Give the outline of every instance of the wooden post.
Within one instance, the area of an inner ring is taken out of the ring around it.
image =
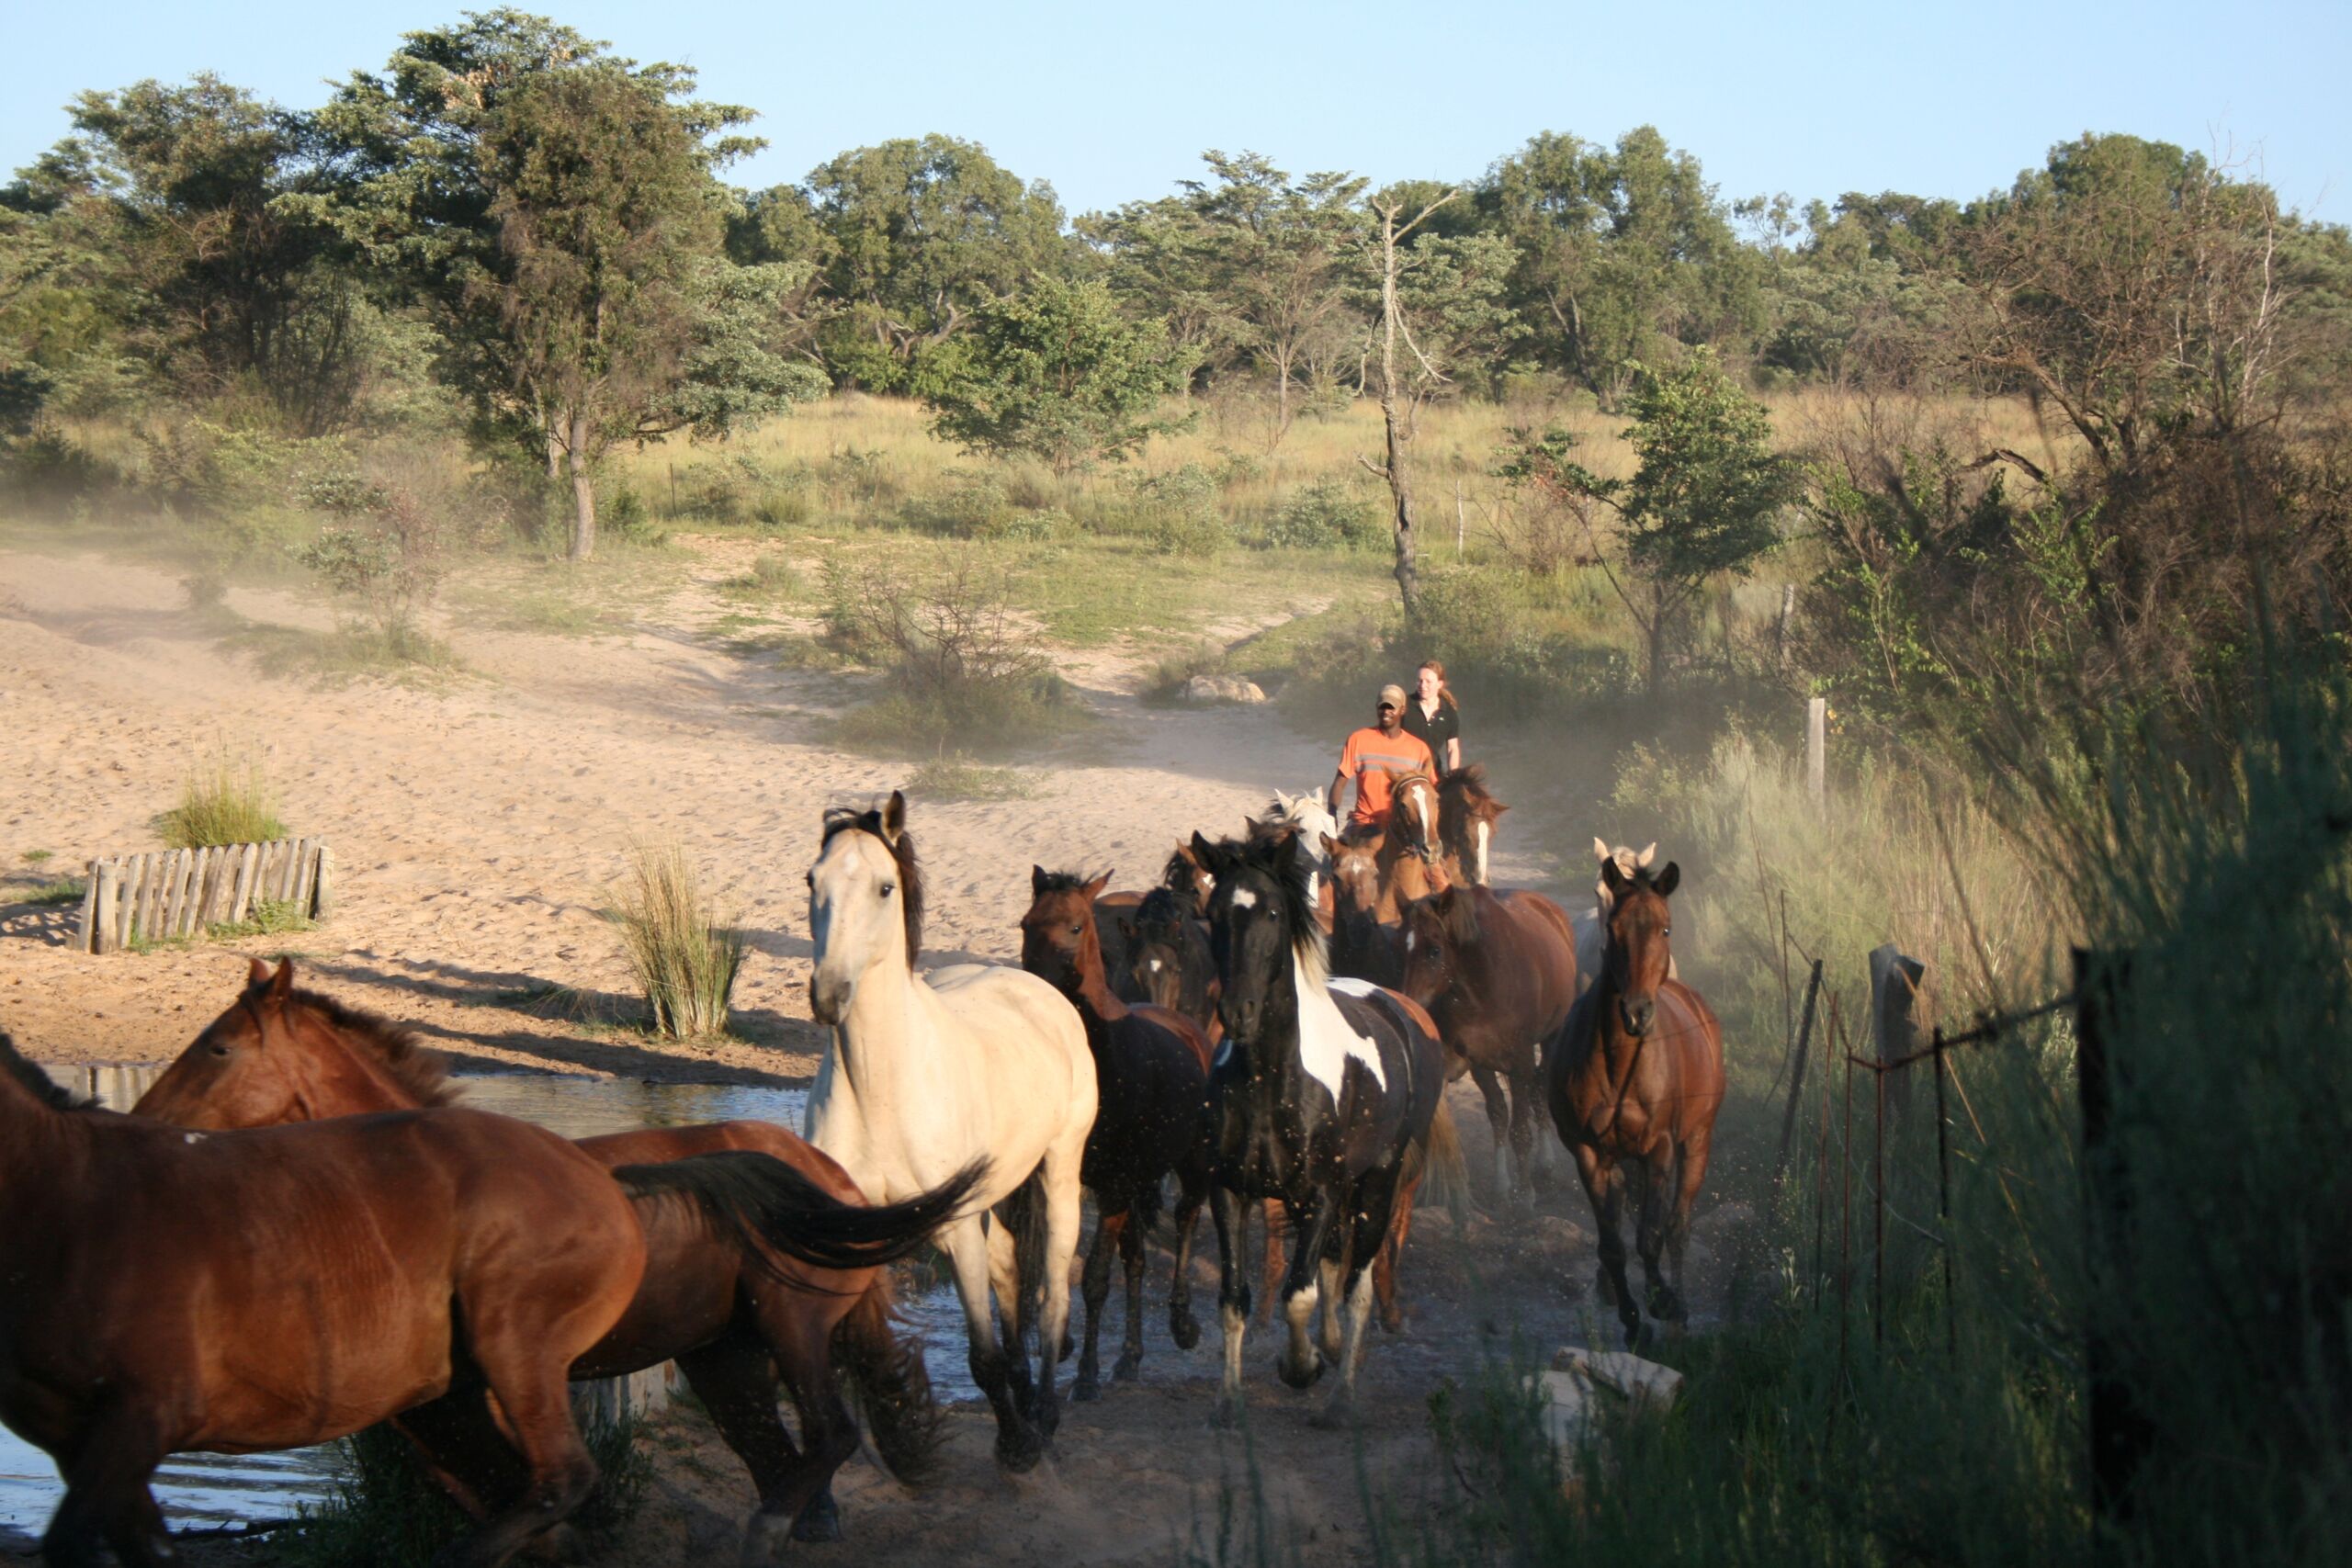
[[[1806,772],[1808,796],[1816,816],[1826,818],[1826,758],[1827,703],[1826,697],[1816,696],[1808,700],[1806,728]]]
[[[290,900],[294,906],[294,913],[300,917],[307,917],[309,895],[312,881],[311,856],[314,847],[313,841],[306,838],[297,840],[295,846],[295,868]]]
[[[1457,479],[1455,488],[1457,520],[1456,558],[1458,563],[1464,553],[1466,526],[1463,482]]]
[[[260,845],[249,843],[242,847],[235,869],[235,879],[227,917],[227,923],[236,924],[245,919],[257,879],[260,855]]]
[[[317,865],[312,894],[311,919],[322,920],[333,913],[334,874],[334,857],[330,847],[322,840],[317,847]]]
[[[1871,999],[1871,1025],[1876,1060],[1883,1064],[1914,1054],[1925,1046],[1928,1031],[1921,1024],[1919,1003],[1924,965],[1905,955],[1893,943],[1886,943],[1869,954]],[[1899,1123],[1906,1111],[1908,1096],[1906,1085],[1896,1085],[1894,1111]]]
[[[2091,1307],[2086,1339],[2094,1524],[2113,1527],[2134,1513],[2133,1485],[2154,1438],[2154,1428],[2133,1401],[2127,1348],[2113,1340],[2100,1305],[2129,1282],[2117,1277],[2122,1260],[2118,1255],[2129,1221],[2129,1191],[2120,1167],[2122,1151],[2109,1141],[2116,1087],[2122,1073],[2117,1061],[2119,1002],[2130,978],[2131,953],[2079,949],[2073,950],[2076,1028],[2076,1066],[2083,1125],[2086,1213]],[[2107,1543],[2094,1541],[2104,1556]]]
[[[92,951],[96,930],[98,886],[97,861],[88,862],[85,871],[85,889],[72,945],[72,951],[86,953]]]
[[[1813,1030],[1823,976],[1823,961],[1816,959],[1812,962],[1794,1051],[1790,1084],[1777,1157],[1774,1180],[1776,1188],[1782,1183],[1786,1170],[1807,1060],[1810,1035]]]

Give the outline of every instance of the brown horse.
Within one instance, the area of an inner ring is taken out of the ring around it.
[[[1385,840],[1379,836],[1351,842],[1326,835],[1321,846],[1331,862],[1334,906],[1329,961],[1332,975],[1358,978],[1386,987],[1402,988],[1404,979],[1402,931],[1396,920],[1381,919],[1382,884],[1379,857]]]
[[[1163,870],[1161,886],[1165,886],[1194,918],[1205,919],[1214,886],[1214,875],[1199,859],[1189,843],[1179,841]]]
[[[1621,1218],[1628,1177],[1638,1171],[1643,1182],[1637,1235],[1653,1318],[1679,1321],[1686,1308],[1679,1291],[1690,1213],[1706,1174],[1713,1124],[1725,1091],[1722,1033],[1715,1016],[1693,989],[1671,977],[1669,897],[1679,880],[1673,862],[1654,874],[1645,866],[1628,877],[1612,858],[1600,866],[1611,900],[1600,975],[1576,1005],[1546,1055],[1548,1101],[1557,1131],[1574,1157],[1598,1223],[1603,1293],[1613,1297],[1631,1344],[1640,1341],[1642,1320],[1627,1284]],[[1670,1254],[1672,1284],[1661,1274],[1661,1250]]]
[[[1404,991],[1429,1010],[1450,1053],[1465,1063],[1484,1099],[1494,1139],[1496,1189],[1499,1203],[1531,1204],[1539,1046],[1559,1030],[1576,998],[1577,969],[1573,931],[1566,913],[1548,898],[1525,890],[1497,894],[1483,886],[1452,886],[1411,905],[1404,920]]]
[[[751,1472],[761,1504],[747,1533],[743,1561],[757,1563],[780,1553],[786,1530],[797,1540],[839,1540],[839,1515],[829,1491],[831,1475],[857,1447],[857,1428],[843,1401],[836,1367],[857,1387],[880,1455],[903,1477],[917,1474],[932,1456],[936,1421],[919,1348],[901,1344],[894,1334],[888,1271],[777,1263],[682,1213],[662,1210],[643,1216],[649,1259],[644,1280],[620,1322],[571,1366],[573,1379],[622,1375],[673,1359],[721,1434]],[[451,1104],[447,1058],[385,1020],[292,985],[290,959],[274,975],[255,961],[246,994],[196,1039],[141,1097],[134,1112],[187,1127],[232,1130]],[[718,1151],[747,1151],[780,1159],[836,1201],[863,1207],[866,1199],[834,1162],[789,1132],[762,1122],[741,1122],[629,1132],[576,1141],[602,1167],[652,1165]],[[805,1451],[796,1449],[776,1413],[778,1373],[800,1419]],[[437,1466],[478,1499],[485,1488],[466,1472],[468,1455],[435,1454]]]
[[[1175,895],[1163,886],[1148,890],[1132,918],[1120,917],[1117,924],[1128,955],[1126,984],[1116,988],[1124,1000],[1147,1002],[1180,1012],[1202,1027],[1213,1047],[1221,1036],[1222,1026],[1216,1010],[1216,981],[1204,923],[1186,912]]]
[[[1439,785],[1440,829],[1444,868],[1451,880],[1486,886],[1489,883],[1489,852],[1494,830],[1501,816],[1510,808],[1488,791],[1483,764],[1472,763],[1447,775]]]
[[[424,1437],[494,1395],[502,1430],[527,1474],[518,1493],[478,1530],[442,1553],[442,1564],[490,1568],[567,1518],[597,1475],[571,1414],[565,1383],[570,1364],[606,1337],[638,1291],[647,1255],[638,1214],[649,1204],[689,1195],[718,1228],[758,1227],[781,1251],[831,1267],[879,1260],[915,1243],[938,1215],[844,1207],[772,1160],[737,1154],[611,1172],[552,1133],[507,1118],[448,1108],[212,1135],[90,1109],[58,1089],[0,1034],[0,1278],[17,1282],[0,1294],[0,1420],[56,1460],[68,1489],[42,1540],[53,1568],[93,1568],[107,1544],[129,1568],[158,1568],[175,1560],[148,1480],[171,1451],[254,1452],[314,1445],[392,1417]],[[952,1210],[969,1180],[936,1196]]]
[[[1436,784],[1426,772],[1417,771],[1398,775],[1393,783],[1389,813],[1374,856],[1380,874],[1380,896],[1376,917],[1384,922],[1399,920],[1406,907],[1448,885],[1441,862],[1440,807]]]
[[[1095,1063],[1099,1093],[1097,1115],[1082,1156],[1081,1182],[1096,1198],[1099,1224],[1081,1275],[1087,1319],[1073,1402],[1100,1398],[1098,1337],[1114,1247],[1125,1264],[1126,1313],[1125,1341],[1112,1380],[1133,1381],[1141,1372],[1144,1240],[1159,1210],[1163,1177],[1177,1176],[1175,1265],[1170,1297],[1170,1334],[1181,1349],[1197,1345],[1200,1330],[1190,1308],[1190,1258],[1196,1221],[1207,1196],[1212,1153],[1208,1095],[1211,1048],[1204,1032],[1185,1014],[1149,1004],[1131,1007],[1111,991],[1096,936],[1095,903],[1109,874],[1089,880],[1033,866],[1033,904],[1022,920],[1022,967],[1057,986],[1079,1011]]]

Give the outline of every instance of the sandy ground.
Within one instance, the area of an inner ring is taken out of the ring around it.
[[[587,639],[446,626],[467,673],[426,686],[371,681],[334,687],[263,677],[188,612],[173,575],[100,557],[0,551],[0,752],[13,787],[0,812],[1,1021],[37,1059],[113,1063],[168,1058],[234,996],[249,953],[296,949],[313,984],[424,1027],[437,1045],[467,1058],[568,1071],[691,1081],[803,1080],[822,1041],[807,1015],[802,879],[824,807],[887,791],[908,769],[827,749],[816,732],[840,686],[729,649],[711,584],[742,567],[740,546],[707,548],[689,583],[621,632]],[[1300,737],[1270,711],[1149,711],[1131,693],[1157,649],[1113,649],[1067,667],[1106,721],[1079,761],[1038,763],[1035,798],[989,804],[913,802],[911,818],[932,892],[926,962],[1013,958],[1031,864],[1114,871],[1117,885],[1148,884],[1180,834],[1234,831],[1271,794],[1328,781],[1336,746]],[[1164,1334],[1164,1266],[1155,1263],[1147,1382],[1069,1413],[1051,1474],[1013,1485],[995,1471],[984,1411],[957,1412],[944,1475],[914,1495],[854,1461],[841,1482],[854,1544],[811,1557],[875,1553],[892,1562],[1163,1561],[1213,1546],[1222,1501],[1249,1506],[1240,1439],[1209,1432],[1217,1340],[1181,1356]],[[1428,1396],[1520,1335],[1537,1347],[1584,1338],[1591,1258],[1581,1196],[1554,1191],[1532,1226],[1429,1230],[1407,1261],[1415,1319],[1401,1340],[1374,1337],[1358,1445],[1305,1425],[1313,1404],[1273,1382],[1270,1335],[1250,1344],[1255,1443],[1271,1513],[1307,1562],[1354,1560],[1366,1551],[1365,1495],[1403,1520],[1427,1519],[1455,1495],[1429,1436]],[[339,861],[338,908],[329,923],[298,935],[91,958],[66,948],[75,909],[6,903],[32,878],[19,857],[46,849],[51,876],[96,855],[144,850],[193,762],[223,743],[262,754],[291,830],[328,839]],[[600,908],[632,838],[675,838],[697,857],[751,932],[752,952],[735,998],[745,1042],[678,1047],[518,1001],[553,987],[616,999],[628,976]],[[738,1467],[695,1415],[679,1412],[655,1433],[660,1468],[645,1514],[599,1561],[632,1564],[724,1561],[751,1496]],[[322,607],[284,594],[237,590],[229,606],[250,621],[319,627]],[[1497,882],[1524,885],[1537,862],[1520,847],[1548,830],[1522,810],[1498,843]],[[1474,1096],[1459,1084],[1454,1106],[1477,1170],[1488,1144]],[[1202,629],[1238,637],[1250,621]]]

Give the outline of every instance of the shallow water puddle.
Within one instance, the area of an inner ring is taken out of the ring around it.
[[[656,1084],[520,1072],[460,1075],[461,1104],[534,1122],[573,1139],[640,1127],[741,1119],[766,1120],[797,1131],[801,1127],[806,1091],[771,1087]],[[154,1495],[175,1526],[182,1529],[288,1517],[300,1504],[322,1501],[334,1490],[333,1450],[320,1447],[286,1453],[241,1456],[174,1455],[155,1477]],[[0,1542],[14,1535],[38,1537],[63,1490],[47,1456],[0,1427]],[[922,1336],[936,1395],[944,1402],[978,1397],[967,1370],[962,1314],[952,1288],[942,1286],[900,1304],[910,1328]],[[126,1109],[161,1071],[160,1064],[113,1067],[51,1067],[51,1078],[113,1109]]]

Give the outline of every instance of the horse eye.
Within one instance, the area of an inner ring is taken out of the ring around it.
[[[880,885],[879,892],[880,896],[887,898],[895,892],[895,884],[890,882],[885,882]]]
[[[1079,924],[1073,924],[1069,928],[1071,935],[1077,935],[1081,934],[1082,931],[1082,926]]]
[[[224,1043],[214,1043],[209,1048],[210,1054],[216,1057],[225,1058],[231,1055],[231,1049]]]

